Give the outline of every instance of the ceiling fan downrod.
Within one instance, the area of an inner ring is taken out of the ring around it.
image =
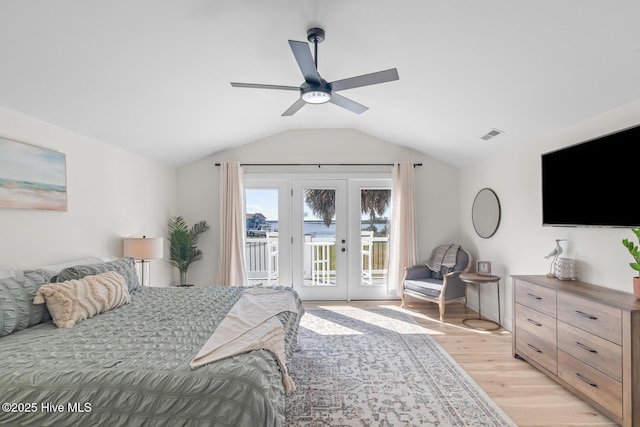
[[[323,42],[325,39],[325,31],[321,28],[316,27],[310,28],[307,32],[307,40],[314,44],[314,59],[316,70],[318,70],[318,44]]]

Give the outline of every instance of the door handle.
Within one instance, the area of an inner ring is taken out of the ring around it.
[[[343,252],[347,251],[345,250],[347,249],[343,247],[341,250]]]

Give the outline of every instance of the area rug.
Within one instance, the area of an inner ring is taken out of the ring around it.
[[[308,308],[302,319],[297,347],[292,360],[290,373],[298,389],[286,395],[285,408],[287,426],[514,426],[513,422],[439,345],[430,335],[431,331],[419,325],[407,314],[397,307],[360,308],[347,306],[325,306],[318,308]]]

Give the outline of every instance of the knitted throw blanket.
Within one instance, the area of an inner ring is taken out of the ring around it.
[[[283,383],[287,391],[295,391],[295,384],[288,374],[285,352],[285,337],[282,324],[275,316],[284,311],[298,312],[293,295],[290,292],[265,288],[255,288],[245,291],[189,365],[193,369],[218,360],[254,350],[263,349],[270,351],[275,355],[282,373]]]
[[[455,266],[457,258],[457,253],[460,246],[455,244],[449,244],[447,245],[441,245],[435,248],[432,252],[431,256],[425,264],[429,269],[439,274],[442,266],[451,268]]]

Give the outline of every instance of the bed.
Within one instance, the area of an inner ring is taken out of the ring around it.
[[[266,350],[257,350],[220,360],[195,369],[190,369],[190,362],[247,288],[229,287],[176,287],[168,288],[139,287],[131,291],[129,303],[82,321],[70,328],[58,328],[50,321],[44,321],[0,337],[0,425],[64,425],[153,426],[157,425],[186,426],[284,426],[284,390],[282,373],[273,353]],[[299,322],[304,311],[300,300],[291,288],[279,288],[295,296],[297,312],[282,312],[276,316],[284,326],[286,362],[291,360],[296,343]]]

